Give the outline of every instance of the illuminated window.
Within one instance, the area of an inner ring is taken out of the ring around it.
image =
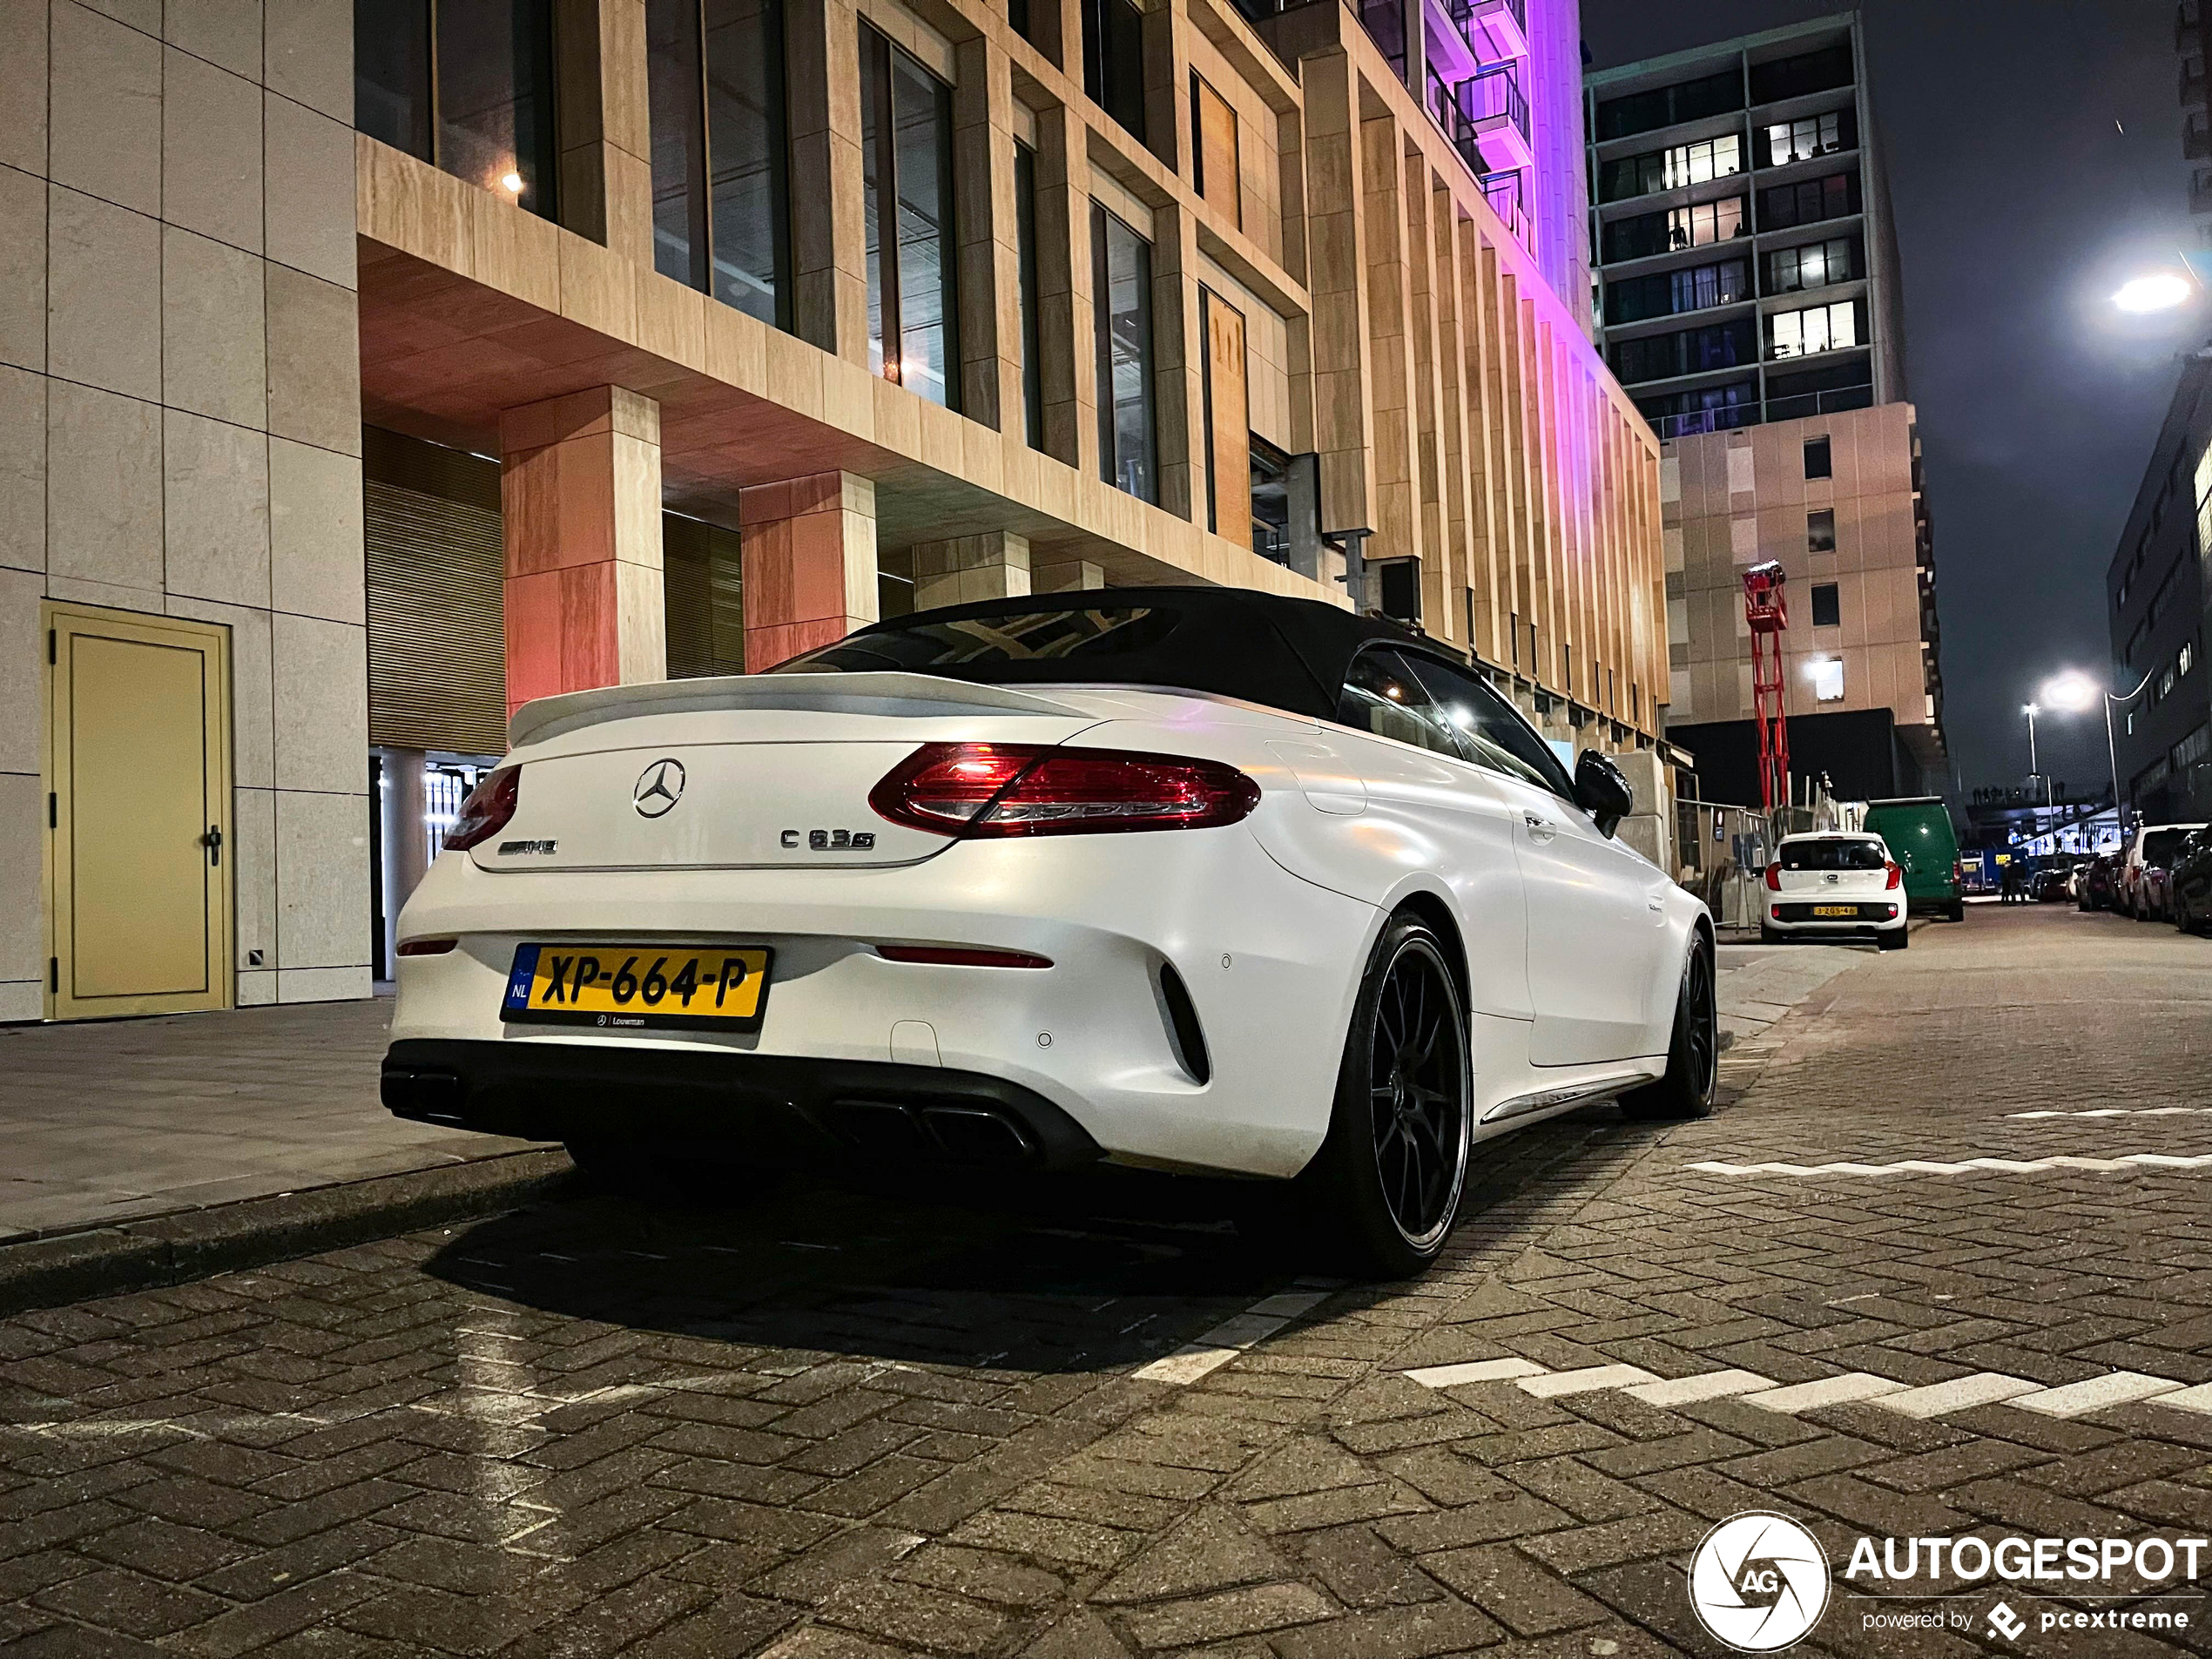
[[[1776,359],[1813,354],[1858,345],[1855,303],[1847,300],[1799,311],[1777,314],[1769,319],[1769,356]]]
[[[2176,666],[2178,676],[2186,677],[2193,668],[2195,658],[2194,642],[2186,642],[2181,646],[2178,655]]]
[[[1770,125],[1766,128],[1770,165],[1778,166],[1835,152],[1844,147],[1841,111]]]
[[[1669,244],[1674,248],[1703,246],[1748,233],[1743,219],[1744,201],[1740,198],[1730,198],[1719,202],[1699,204],[1671,210],[1668,216]]]
[[[1853,275],[1852,242],[1850,238],[1837,237],[1810,244],[1776,250],[1767,256],[1767,293],[1780,293],[1811,289],[1850,280]]]
[[[1842,701],[1844,696],[1844,663],[1838,658],[1817,661],[1809,666],[1809,677],[1811,680],[1816,701],[1824,703]]]
[[[1662,174],[1664,187],[1673,188],[1736,174],[1742,171],[1740,140],[1737,135],[1732,134],[1665,151]]]

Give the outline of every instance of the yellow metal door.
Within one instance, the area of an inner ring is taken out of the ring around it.
[[[231,1006],[232,849],[228,631],[218,625],[70,604],[49,604],[47,765],[51,949],[49,1017],[62,1019],[195,1011]]]

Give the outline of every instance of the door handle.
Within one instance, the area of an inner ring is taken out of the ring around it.
[[[224,838],[219,826],[211,825],[200,839],[202,844],[208,849],[210,867],[220,865],[220,853]]]
[[[1556,826],[1549,820],[1533,812],[1524,811],[1524,822],[1532,840],[1541,842],[1548,842],[1556,833]]]

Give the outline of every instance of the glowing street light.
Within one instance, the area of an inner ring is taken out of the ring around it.
[[[2188,301],[2195,287],[2189,278],[2178,272],[2165,269],[2130,279],[2113,296],[2113,303],[2123,312],[2146,314],[2172,309]]]
[[[2067,712],[2079,712],[2101,702],[2107,730],[2108,762],[2111,771],[2115,819],[2124,841],[2126,833],[2125,816],[2121,797],[2113,716],[2114,705],[2128,703],[2146,688],[2152,675],[2148,673],[2132,691],[2117,697],[2082,672],[2071,670],[2046,683],[2039,694],[2044,704]],[[2028,705],[2033,756],[2033,721],[2037,705]]]
[[[2079,712],[2087,709],[2096,701],[2100,689],[2087,675],[2078,672],[2068,672],[2054,678],[2042,688],[2040,697],[2043,703],[2063,711]]]

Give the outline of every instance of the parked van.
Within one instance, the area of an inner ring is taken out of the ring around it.
[[[1903,869],[1909,910],[1938,913],[1954,921],[1964,921],[1964,875],[1957,839],[1947,806],[1940,797],[1919,797],[1870,801],[1863,827],[1883,840]]]

